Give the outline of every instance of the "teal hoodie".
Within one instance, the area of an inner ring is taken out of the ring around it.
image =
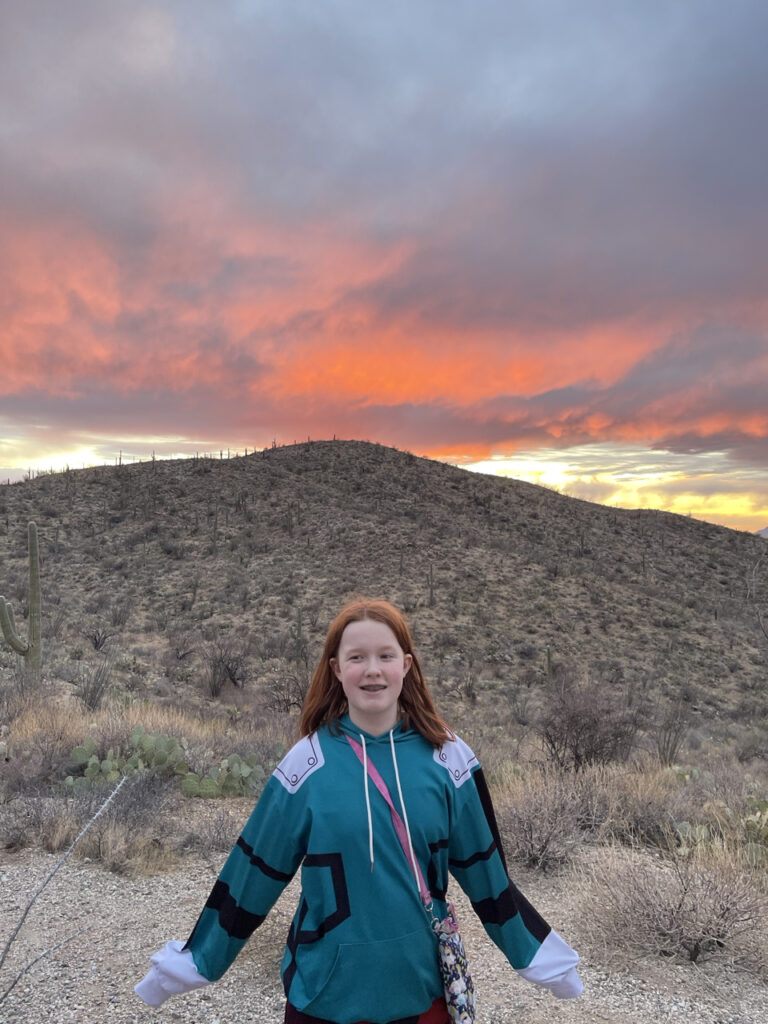
[[[378,1024],[422,1013],[443,993],[437,963],[437,942],[420,899],[413,873],[397,838],[387,803],[371,784],[369,828],[363,768],[346,736],[365,741],[368,756],[383,778],[400,813],[390,733],[375,737],[355,727],[346,714],[334,727],[325,727],[296,744],[275,770],[226,863],[186,946],[202,978],[215,980],[225,972],[301,864],[302,891],[280,968],[287,1000],[310,1016],[342,1024],[364,1020]],[[523,975],[563,996],[577,995],[581,987],[573,969],[579,958],[521,896],[508,877],[492,807],[480,765],[469,747],[457,737],[436,751],[418,732],[397,727],[391,732],[414,851],[435,902],[435,913],[444,916],[449,869],[469,897],[488,934]]]

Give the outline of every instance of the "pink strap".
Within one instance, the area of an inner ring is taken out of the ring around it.
[[[409,848],[407,832],[402,818],[394,806],[386,784],[370,758],[366,758],[360,743],[347,735],[347,739],[361,762],[364,766],[367,759],[367,771],[374,784],[389,806],[391,817],[399,840],[409,866],[413,871],[413,865]],[[417,881],[422,901],[426,906],[430,904],[432,900],[419,865],[416,860]]]

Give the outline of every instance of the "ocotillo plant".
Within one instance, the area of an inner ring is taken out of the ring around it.
[[[24,658],[26,670],[33,676],[39,676],[41,669],[41,600],[38,541],[36,524],[30,521],[28,529],[29,571],[29,605],[27,642],[23,641],[17,633],[11,604],[0,594],[0,626],[4,637],[13,650]]]

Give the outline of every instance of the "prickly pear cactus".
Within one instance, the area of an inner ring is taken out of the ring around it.
[[[169,777],[176,776],[181,779],[181,789],[184,796],[210,799],[233,796],[259,796],[269,773],[254,753],[243,758],[235,752],[209,768],[208,773],[202,776],[190,771],[187,761],[188,742],[183,737],[181,741],[157,732],[148,732],[138,725],[131,735],[129,757],[111,748],[103,759],[99,757],[94,740],[90,737],[71,751],[70,762],[73,771],[65,780],[65,786],[71,791],[106,782],[114,782],[123,775],[144,771]],[[275,748],[276,764],[283,751]]]

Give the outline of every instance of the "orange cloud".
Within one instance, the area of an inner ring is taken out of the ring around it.
[[[440,401],[461,404],[476,403],[501,395],[530,396],[588,380],[595,386],[607,386],[619,379],[634,362],[658,344],[657,335],[633,325],[620,325],[561,336],[524,337],[517,335],[454,330],[426,331],[422,326],[416,336],[405,318],[384,326],[372,322],[362,310],[351,316],[345,308],[329,312],[303,347],[290,347],[275,357],[274,390],[287,395],[311,395],[324,389],[349,399],[387,404],[416,401]]]
[[[225,431],[224,443],[268,443],[272,436],[370,436],[440,458],[474,461],[556,443],[562,448],[590,442],[680,443],[727,446],[729,437],[768,439],[768,415],[755,402],[743,400],[743,390],[768,377],[768,361],[755,342],[748,371],[742,369],[736,353],[725,371],[709,349],[671,345],[670,338],[683,331],[680,319],[638,317],[533,329],[427,319],[418,303],[379,301],[375,286],[405,272],[416,241],[383,242],[330,222],[286,224],[244,217],[235,202],[188,186],[172,196],[157,196],[155,232],[122,250],[83,222],[64,217],[24,223],[6,214],[6,243],[0,285],[4,311],[2,393],[7,397],[35,393],[37,409],[46,394],[68,400],[99,393],[135,400],[151,411],[150,394],[180,395],[179,404],[161,421],[149,410],[140,417],[146,436],[187,438]],[[760,518],[762,506],[749,513],[742,498],[695,506],[745,522]],[[642,501],[667,500],[648,487]],[[194,418],[182,400],[194,393]],[[615,502],[635,500],[625,489]],[[669,498],[677,510],[688,497]],[[604,480],[600,494],[613,493]],[[669,357],[675,373],[665,373]]]

